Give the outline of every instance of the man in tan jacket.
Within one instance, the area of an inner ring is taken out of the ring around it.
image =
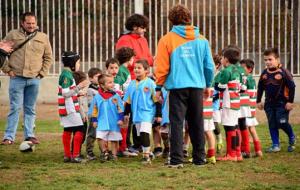
[[[28,140],[37,145],[40,142],[34,137],[33,128],[35,121],[35,107],[41,78],[42,78],[47,74],[50,67],[53,62],[51,46],[46,34],[38,31],[35,36],[19,49],[15,51],[10,55],[9,59],[2,68],[3,72],[7,73],[10,77],[9,91],[10,107],[10,111],[8,115],[6,128],[3,140],[1,144],[6,145],[12,144],[14,143],[19,117],[19,112],[22,106],[24,111],[24,136],[25,140]],[[27,12],[21,16],[21,29],[10,31],[5,38],[5,40],[12,41],[14,42],[14,49],[37,31],[37,20],[34,14],[35,13]]]

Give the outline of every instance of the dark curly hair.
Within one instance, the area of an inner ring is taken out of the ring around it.
[[[121,48],[116,51],[115,57],[120,61],[118,62],[122,65],[123,63],[128,62],[131,58],[135,56],[135,53],[133,49],[128,47],[123,47]]]
[[[178,4],[179,5],[176,5],[169,10],[169,13],[168,18],[170,22],[174,25],[190,25],[191,23],[191,14],[190,10],[186,7],[182,5]]]
[[[147,28],[149,24],[149,20],[146,16],[138,14],[134,14],[132,15],[128,18],[127,19],[125,23],[125,28],[130,31],[133,31],[133,28],[136,27]]]

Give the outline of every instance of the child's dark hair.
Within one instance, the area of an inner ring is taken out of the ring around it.
[[[279,51],[277,47],[273,47],[271,48],[267,48],[264,52],[264,56],[274,55],[275,58],[279,58]]]
[[[123,47],[119,49],[116,52],[115,56],[118,60],[121,65],[124,63],[129,61],[134,55],[135,57],[135,53],[133,49],[128,47]]]
[[[132,15],[128,18],[127,19],[125,23],[125,28],[130,31],[133,31],[133,28],[136,27],[147,28],[149,24],[149,20],[146,16],[139,14],[134,14]]]
[[[111,64],[118,64],[116,65],[120,66],[118,59],[114,58],[108,58],[110,59],[106,60],[106,64],[105,65],[107,70],[109,66]]]
[[[186,7],[182,5],[178,4],[179,5],[176,5],[169,10],[168,18],[170,22],[174,25],[190,25],[191,23],[191,14],[190,10]]]
[[[148,70],[150,67],[148,61],[144,59],[140,59],[138,60],[137,60],[135,64],[141,64],[145,70]]]
[[[232,45],[230,45],[226,47],[222,52],[222,56],[228,59],[228,61],[232,64],[236,64],[240,59],[240,49],[236,46]]]
[[[64,66],[64,67],[68,67],[73,71],[75,71],[75,67],[76,63],[80,58],[80,55],[78,53],[70,51],[64,51],[62,54],[62,62]]]
[[[250,59],[244,59],[240,61],[240,64],[245,64],[245,66],[249,69],[251,69],[251,73],[253,71],[254,67],[254,61]]]
[[[77,85],[81,82],[87,79],[87,78],[86,74],[82,71],[75,71],[74,73],[73,71],[73,75],[76,85]]]
[[[88,72],[88,74],[89,78],[93,78],[94,76],[98,74],[102,74],[102,73],[101,69],[94,67],[95,68],[90,68]]]
[[[105,78],[110,77],[114,77],[110,74],[102,73],[104,74],[101,74],[98,78],[98,82],[101,88],[101,85],[104,85],[105,83]]]

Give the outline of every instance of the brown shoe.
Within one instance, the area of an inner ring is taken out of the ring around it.
[[[14,141],[8,139],[4,139],[1,143],[1,145],[10,145],[14,144]]]
[[[24,140],[29,141],[30,141],[34,144],[40,144],[40,142],[34,137],[29,137]]]

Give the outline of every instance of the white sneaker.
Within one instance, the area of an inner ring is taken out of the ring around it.
[[[134,152],[129,152],[127,148],[126,150],[122,152],[124,156],[129,157],[134,157],[138,156],[138,154]]]

